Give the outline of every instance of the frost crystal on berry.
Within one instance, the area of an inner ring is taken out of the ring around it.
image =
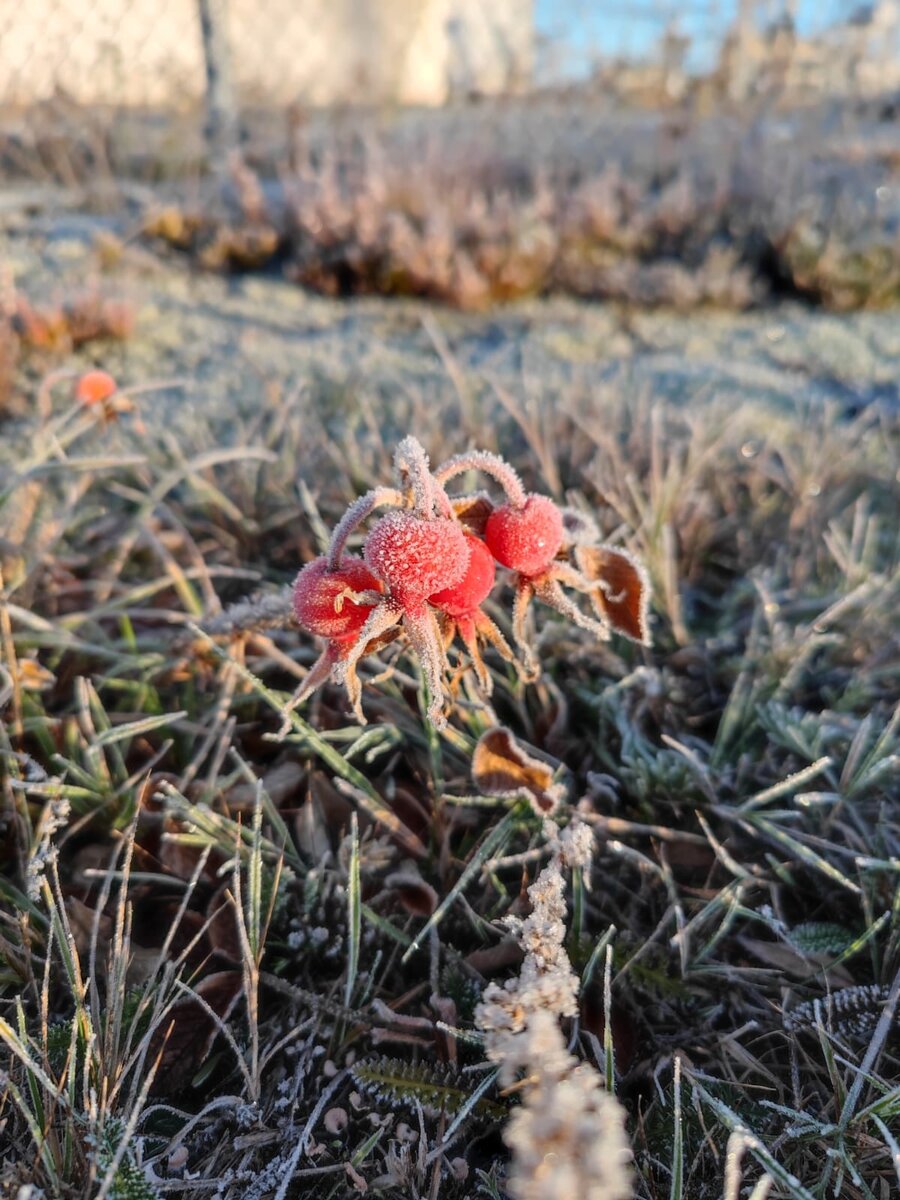
[[[466,572],[469,556],[469,547],[461,526],[446,518],[423,520],[407,512],[393,512],[380,519],[365,542],[364,555],[366,562],[384,581],[396,601],[403,606],[423,603],[427,597],[442,587],[450,587],[460,582]]]

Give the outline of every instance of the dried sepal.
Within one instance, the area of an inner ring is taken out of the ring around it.
[[[438,618],[433,609],[425,607],[421,614],[405,613],[404,626],[411,646],[419,659],[428,691],[428,701],[427,716],[436,729],[446,728],[447,722],[444,712],[444,677],[449,668]]]
[[[575,625],[592,633],[600,640],[609,640],[610,634],[606,621],[599,621],[587,615],[565,594],[557,577],[549,572],[547,575],[536,580],[532,584],[535,595],[541,602],[557,611]]]
[[[590,593],[592,603],[599,617],[608,623],[613,630],[642,645],[650,645],[648,613],[651,590],[649,578],[643,564],[628,551],[605,545],[576,547],[575,556],[580,571],[594,586]]]
[[[453,498],[451,502],[454,515],[459,522],[470,532],[480,537],[483,536],[487,522],[494,510],[494,506],[489,496],[484,491],[467,495]]]
[[[360,724],[367,724],[361,705],[361,685],[356,672],[357,665],[361,658],[369,652],[370,645],[377,640],[382,645],[381,639],[402,622],[403,613],[400,607],[384,601],[373,608],[355,643],[351,645],[348,651],[334,664],[334,678],[345,686],[355,716]]]
[[[275,737],[284,738],[291,728],[290,714],[306,699],[331,679],[344,683],[355,714],[365,723],[359,706],[361,698],[361,686],[356,669],[358,659],[351,663],[346,662],[353,643],[334,641],[329,643],[280,712],[284,720]],[[369,640],[357,658],[375,654],[401,636],[402,630],[395,625]],[[388,678],[392,672],[388,669],[370,681],[375,682]]]
[[[341,643],[331,642],[308,671],[306,676],[280,711],[282,723],[276,736],[280,738],[285,737],[291,728],[290,714],[306,699],[329,680],[341,656]]]
[[[531,581],[524,577],[518,579],[514,600],[512,628],[515,645],[521,656],[522,664],[522,680],[527,683],[532,683],[540,678],[541,670],[539,661],[527,638],[527,619],[534,591]]]
[[[483,734],[475,748],[472,765],[472,776],[475,784],[484,795],[510,798],[526,795],[538,815],[545,817],[555,812],[565,793],[564,786],[553,781],[553,772],[549,766],[526,753],[509,730],[504,727],[496,727]]]
[[[479,610],[475,614],[458,618],[456,624],[457,631],[468,653],[479,684],[484,694],[490,696],[493,690],[493,681],[482,658],[481,644],[485,643],[493,646],[506,662],[516,663],[515,655],[499,628],[486,614]]]

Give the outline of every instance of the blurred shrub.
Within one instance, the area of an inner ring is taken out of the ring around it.
[[[299,284],[335,296],[369,293],[423,297],[475,310],[526,296],[559,293],[640,305],[749,307],[783,291],[838,309],[887,304],[900,299],[900,157],[879,143],[879,121],[857,114],[851,136],[846,122],[823,110],[751,118],[615,113],[535,102],[398,118],[388,127],[307,135],[272,182],[271,169],[236,162],[227,206],[187,212],[171,206],[149,215],[145,231],[195,255],[210,268],[251,269],[279,264]]]

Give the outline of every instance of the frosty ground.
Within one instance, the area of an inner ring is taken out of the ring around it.
[[[131,301],[138,315],[137,335],[124,342],[89,346],[85,358],[112,371],[123,385],[170,382],[146,409],[145,420],[185,431],[194,419],[251,414],[272,388],[295,387],[314,379],[369,396],[388,442],[392,433],[390,395],[394,389],[421,389],[437,430],[442,426],[442,402],[454,385],[437,350],[434,329],[464,374],[526,391],[538,403],[550,405],[563,393],[619,390],[675,405],[695,406],[713,400],[787,411],[828,400],[850,416],[873,404],[896,413],[900,407],[900,325],[894,311],[832,314],[792,302],[740,314],[702,309],[685,315],[557,299],[528,301],[481,316],[407,302],[369,298],[340,303],[311,295],[272,274],[227,277],[195,271],[184,259],[159,257],[138,244],[127,244],[114,268],[106,269],[96,243],[97,221],[84,221],[78,236],[60,234],[58,221],[27,222],[0,240],[0,260],[31,299],[52,301],[93,289]]]

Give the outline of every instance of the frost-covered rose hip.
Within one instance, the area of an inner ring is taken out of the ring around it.
[[[329,571],[327,558],[323,556],[312,561],[301,570],[293,585],[293,607],[297,622],[310,633],[333,640],[341,641],[356,638],[371,613],[371,605],[359,604],[346,593],[383,592],[383,584],[360,559],[348,555],[343,558],[338,568]]]
[[[480,606],[489,596],[495,581],[495,561],[487,546],[476,536],[467,533],[465,537],[469,548],[469,562],[465,575],[458,583],[430,596],[429,603],[444,614],[445,635],[449,644],[455,634],[459,635],[469,653],[475,673],[484,692],[490,694],[492,687],[492,679],[482,659],[481,643],[491,643],[506,661],[513,661],[513,654],[501,632]]]
[[[322,556],[307,564],[298,574],[292,588],[292,607],[297,623],[308,632],[326,639],[325,648],[283,710],[284,720],[281,731],[283,735],[290,727],[290,712],[330,678],[341,664],[345,664],[372,614],[375,598],[384,590],[382,582],[356,556],[344,555],[336,566],[330,568],[328,556]],[[370,604],[360,602],[360,593],[375,593]]]
[[[375,488],[352,504],[334,529],[326,558],[333,569],[340,563],[349,537],[379,507],[390,506],[394,509],[375,523],[364,543],[363,554],[366,567],[380,579],[385,594],[376,596],[363,625],[334,667],[334,677],[346,684],[349,699],[360,722],[365,723],[356,668],[362,656],[403,634],[421,664],[429,694],[428,715],[438,728],[447,723],[443,713],[444,679],[448,666],[436,610],[427,602],[430,595],[461,582],[466,572],[470,552],[463,528],[455,518],[447,493],[430,472],[426,451],[413,437],[406,437],[398,445],[394,460],[397,488]]]
[[[526,492],[516,472],[504,460],[489,452],[474,450],[454,456],[436,469],[433,477],[443,486],[459,475],[475,470],[485,473],[502,486],[507,501],[491,512],[484,525],[484,541],[497,561],[514,572],[513,635],[524,660],[525,676],[534,679],[539,673],[539,664],[527,638],[526,620],[532,599],[537,598],[578,625],[605,639],[609,637],[610,621],[608,614],[612,602],[608,597],[594,598],[596,606],[602,598],[607,605],[598,619],[589,616],[563,592],[564,585],[578,592],[593,594],[605,584],[591,581],[566,558],[559,557],[561,551],[590,541],[591,524],[579,514],[566,515],[549,497]]]
[[[463,578],[468,564],[469,548],[464,531],[458,523],[446,518],[423,519],[407,511],[394,511],[381,518],[372,529],[364,545],[365,563],[384,580],[395,603],[405,610],[422,610],[427,598],[443,587],[452,587]]]
[[[451,587],[446,587],[428,597],[430,603],[451,617],[461,617],[472,613],[477,610],[490,593],[495,581],[495,564],[493,556],[483,542],[472,534],[464,534],[469,550],[468,566],[462,579]]]
[[[552,500],[542,495],[530,494],[521,508],[508,504],[494,510],[488,519],[485,530],[485,540],[490,551],[501,564],[527,577],[539,575],[547,569],[556,556],[563,542],[564,530],[562,513]]]

